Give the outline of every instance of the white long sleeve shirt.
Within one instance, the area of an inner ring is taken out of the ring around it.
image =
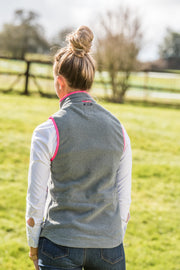
[[[51,159],[55,153],[57,142],[57,137],[55,128],[51,119],[49,119],[37,127],[34,132],[32,137],[30,157],[30,161],[28,179],[27,203],[26,214],[26,221],[30,218],[34,218],[35,225],[31,227],[26,223],[26,229],[27,235],[28,245],[35,248],[38,247],[39,237],[41,229],[41,226],[46,209],[45,209],[47,193],[48,181],[50,178],[50,169]],[[123,231],[124,235],[129,217],[129,211],[131,200],[131,178],[132,160],[130,140],[123,126],[124,139],[125,145],[123,154],[120,161],[118,173],[118,191],[119,197],[120,213],[122,221]]]

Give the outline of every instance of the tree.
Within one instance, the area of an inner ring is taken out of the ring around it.
[[[159,54],[162,59],[166,60],[168,68],[175,68],[179,69],[180,67],[180,33],[175,32],[169,28],[166,31],[165,37],[164,38],[162,42],[163,43],[159,45]]]
[[[97,40],[96,50],[95,54],[97,63],[97,68],[100,73],[106,70],[109,76],[113,95],[113,100],[117,100],[122,103],[124,102],[124,97],[127,90],[130,84],[128,84],[131,71],[136,69],[137,60],[137,56],[139,52],[142,38],[141,26],[139,18],[127,7],[121,7],[116,11],[108,11],[105,15],[101,17],[99,25],[99,32]]]
[[[59,31],[55,37],[54,37],[52,42],[54,46],[61,47],[59,48],[66,46],[66,42],[65,41],[67,34],[69,34],[71,31],[72,33],[74,29],[72,27],[69,27],[65,28]]]
[[[0,50],[6,52],[10,53],[14,57],[19,57],[24,59],[26,52],[39,53],[43,53],[49,49],[49,45],[45,38],[43,34],[43,27],[37,23],[38,14],[34,12],[30,11],[26,12],[23,10],[16,10],[14,14],[14,18],[13,23],[4,24],[2,31],[0,33]]]
[[[65,41],[67,34],[68,34],[74,30],[72,27],[69,27],[65,28],[61,30],[56,34],[52,40],[51,45],[52,45],[51,48],[51,55],[54,59],[54,56],[60,48],[65,47],[66,45],[66,41]]]

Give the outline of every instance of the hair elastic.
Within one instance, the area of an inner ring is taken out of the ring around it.
[[[84,51],[84,49],[82,49],[74,47],[74,50],[77,51]]]

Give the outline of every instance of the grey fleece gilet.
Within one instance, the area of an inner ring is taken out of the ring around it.
[[[122,241],[122,232],[117,185],[117,172],[124,147],[123,132],[120,122],[109,112],[96,103],[86,92],[78,92],[68,96],[61,102],[60,109],[53,117],[59,133],[60,144],[56,155],[51,164],[51,180],[49,184],[50,199],[47,209],[45,221],[42,227],[41,236],[49,239],[53,242],[60,245],[72,247],[89,248],[111,248],[119,245]]]

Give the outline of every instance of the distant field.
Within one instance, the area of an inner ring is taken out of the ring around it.
[[[123,105],[107,103],[101,103],[122,121],[128,132],[131,139],[133,158],[132,194],[131,217],[125,238],[125,248],[128,270],[180,270],[180,217],[179,213],[180,197],[180,183],[179,179],[180,171],[179,163],[180,149],[180,139],[179,141],[180,127],[179,123],[180,115],[180,110],[129,105]],[[28,248],[26,243],[25,226],[25,201],[27,186],[27,177],[29,158],[30,141],[33,130],[37,125],[44,121],[53,113],[58,110],[58,99],[49,99],[37,97],[28,97],[0,94],[0,213],[0,270],[33,270],[32,264],[28,257]]]
[[[172,89],[180,91],[180,74],[177,73],[177,70],[176,73],[168,73],[148,72],[132,72],[129,82],[130,85],[146,87],[152,87],[163,88],[164,92],[167,88],[169,91],[173,91]],[[103,78],[105,82],[108,82],[109,79],[106,72],[103,72],[102,78]],[[101,77],[97,72],[95,81],[101,81]]]

